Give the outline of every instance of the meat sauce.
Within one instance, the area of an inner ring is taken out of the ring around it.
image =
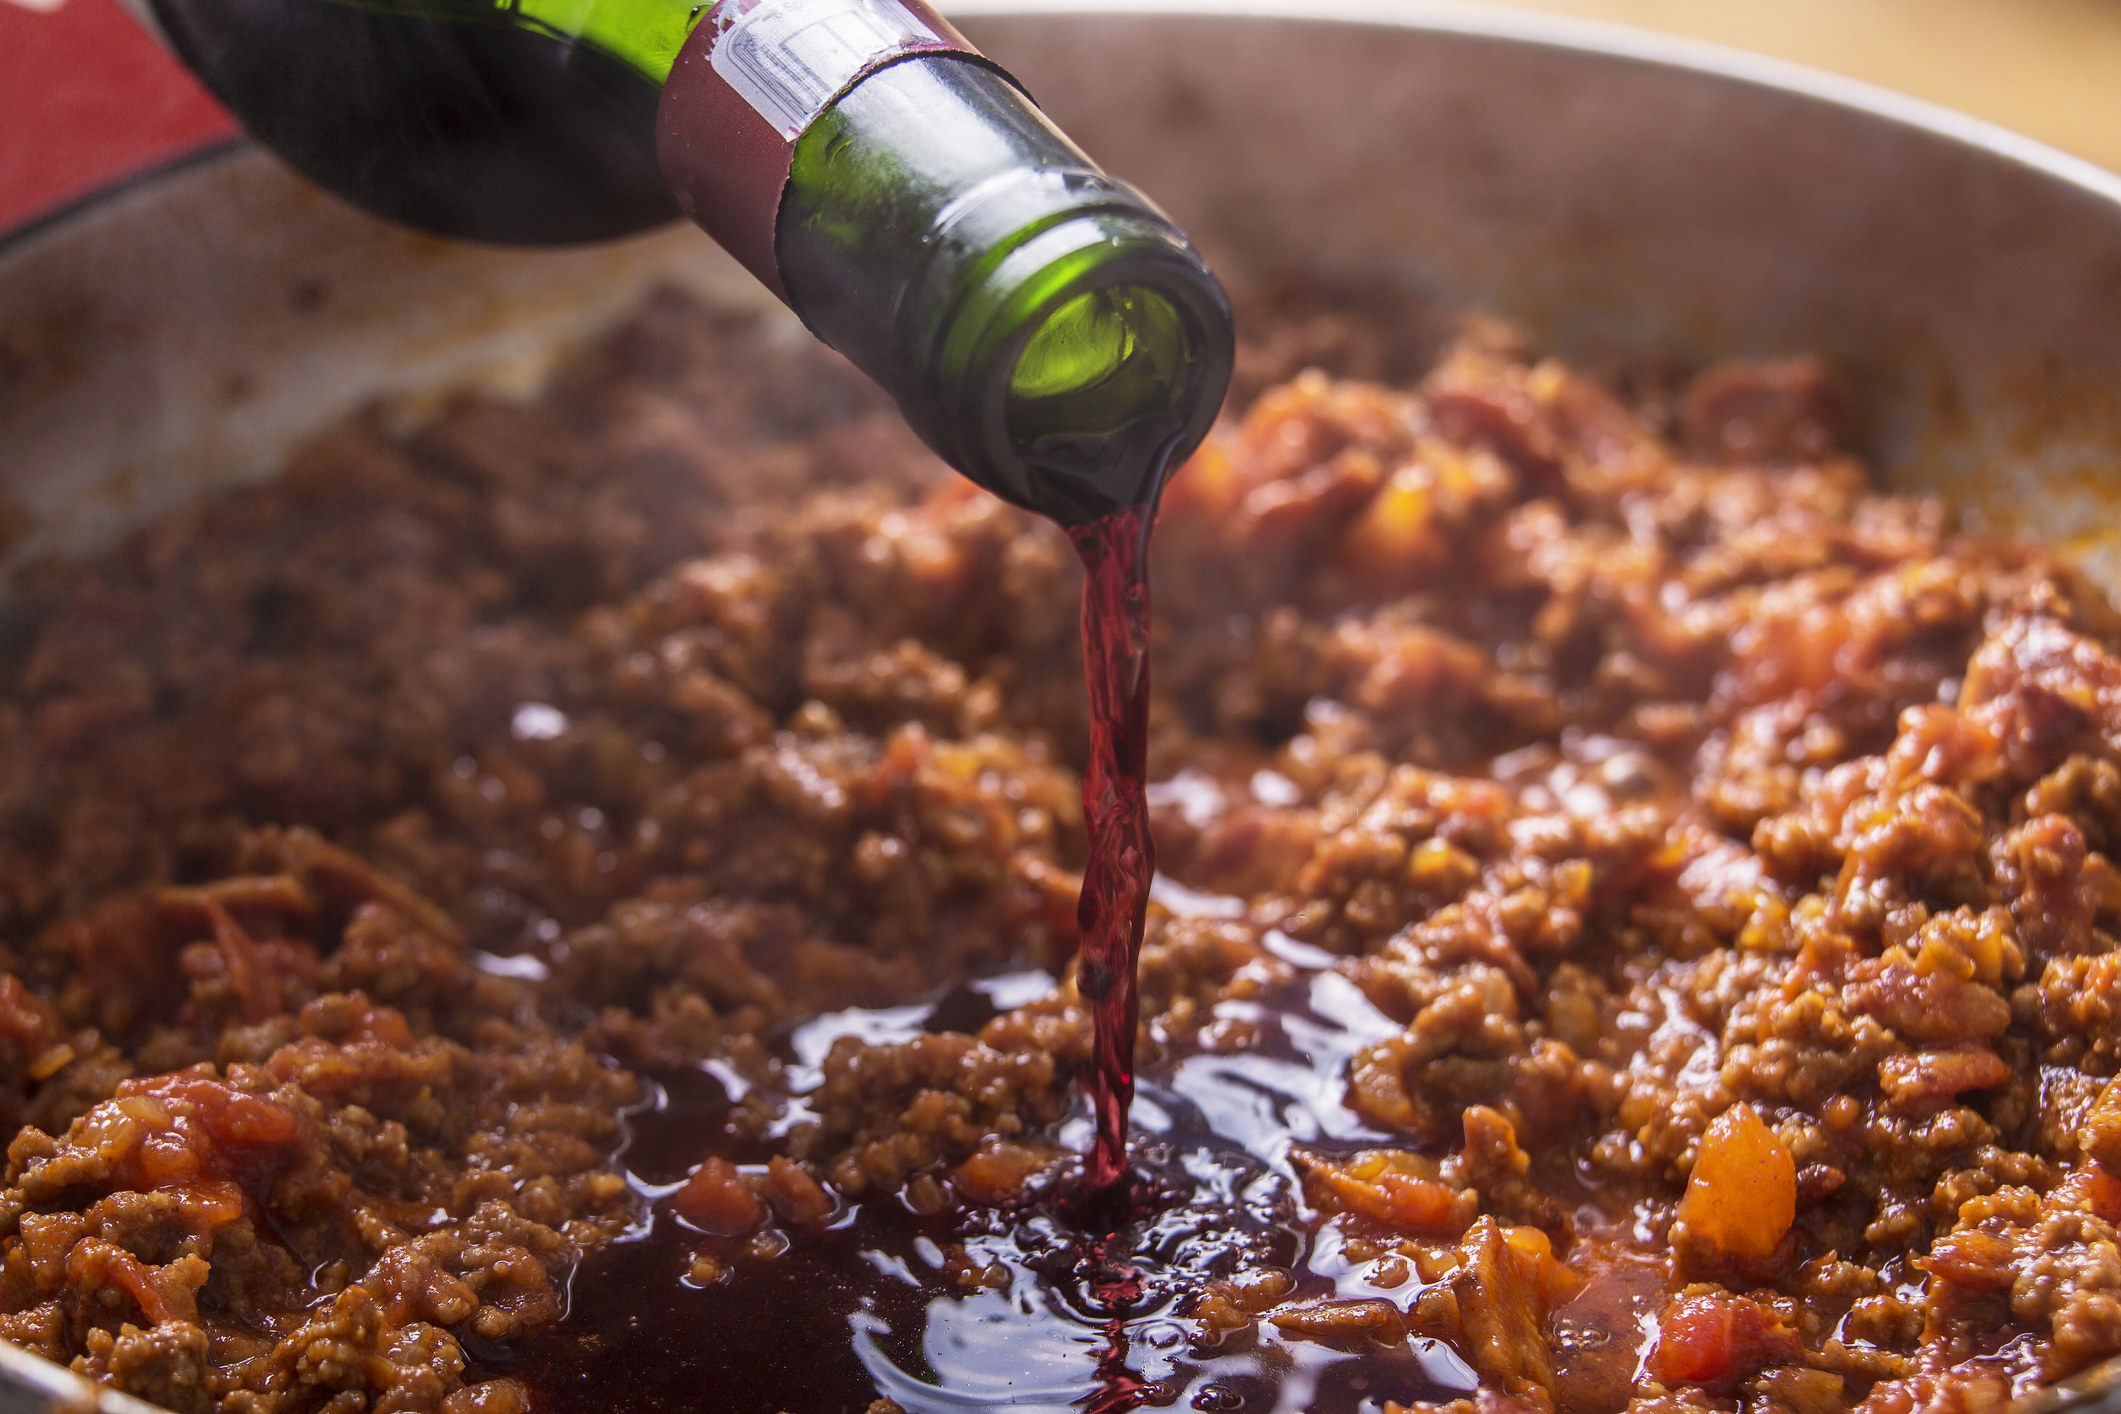
[[[1099,756],[1085,709],[1076,546],[943,475],[860,380],[801,340],[664,295],[527,405],[468,402],[410,436],[360,420],[319,441],[278,480],[209,499],[20,595],[0,645],[0,1099],[12,1134],[0,1220],[0,1336],[183,1414],[711,1409],[876,1414],[974,1408],[1801,1414],[1990,1407],[2121,1351],[2120,1057],[2121,621],[2100,595],[2040,551],[1959,534],[1936,503],[1871,490],[1824,370],[1803,359],[1591,377],[1479,324],[1439,351],[1389,301],[1292,279],[1251,295],[1233,415],[1172,482],[1156,532],[1155,690],[1112,714],[1137,745]],[[1146,760],[1145,900],[1083,878],[1108,770]],[[1132,1059],[1095,1030],[1141,917]],[[1130,1133],[1082,1092],[1094,1073],[1136,1092]]]

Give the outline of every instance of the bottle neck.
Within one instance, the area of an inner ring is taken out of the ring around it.
[[[1134,190],[1104,173],[1041,114],[1008,76],[985,61],[924,5],[893,0],[749,0],[721,0],[682,48],[664,90],[658,121],[658,156],[678,204],[780,296],[829,344],[892,393],[911,426],[950,464],[999,495],[1072,526],[1156,498],[1166,468],[1198,443],[1217,414],[1233,363],[1231,315],[1221,288],[1181,231]]]
[[[801,138],[843,94],[877,70],[919,54],[960,54],[983,63],[963,37],[922,0],[717,0],[706,9],[667,67],[657,121],[656,142],[659,164],[680,208],[781,298],[788,299],[776,253],[776,220]]]
[[[785,150],[758,137],[766,123],[736,124],[731,84],[710,84],[689,65],[711,42],[695,38],[665,91],[661,150],[679,200],[790,304],[815,333],[892,393],[909,422],[946,461],[1003,497],[1073,525],[1155,497],[1165,465],[1196,445],[1216,416],[1232,363],[1230,314],[1220,286],[1180,231],[1133,189],[1105,174],[1046,119],[1004,73],[964,52],[914,52],[870,68],[811,118]],[[755,215],[772,201],[772,238],[761,237]]]
[[[1200,441],[1219,412],[1232,361],[1231,315],[1223,291],[1183,233],[1134,189],[1104,173],[996,71],[951,57],[899,64],[876,72],[842,96],[800,140],[779,215],[777,253],[789,300],[818,334],[893,392],[909,422],[948,462],[1001,496],[1073,526],[1155,498],[1166,468]]]
[[[1155,503],[1168,470],[1204,438],[1218,412],[1231,374],[1231,315],[1222,290],[1183,234],[1131,190],[1102,177],[1097,182],[1027,183],[1023,197],[1043,196],[1042,210],[983,247],[974,241],[935,242],[927,269],[902,304],[890,366],[925,370],[925,384],[900,396],[906,415],[944,457],[998,493],[1070,527],[1107,516],[1127,506]]]

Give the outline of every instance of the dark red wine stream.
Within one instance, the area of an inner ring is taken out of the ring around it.
[[[1125,1172],[1128,1114],[1134,1091],[1134,1045],[1138,1021],[1137,964],[1156,857],[1145,799],[1147,715],[1149,692],[1149,601],[1146,555],[1152,511],[1134,505],[1068,531],[1086,570],[1081,616],[1092,745],[1082,787],[1089,852],[1077,910],[1081,940],[1077,986],[1094,1013],[1094,1062],[1084,1081],[1095,1110],[1095,1139],[1084,1174],[1090,1195],[1111,1194]]]
[[[903,1191],[842,1195],[829,1222],[790,1233],[777,1224],[739,1243],[701,1233],[672,1208],[671,1198],[704,1151],[759,1171],[779,1140],[735,1130],[733,1105],[753,1084],[726,1066],[668,1071],[628,1123],[619,1162],[644,1204],[639,1228],[586,1260],[568,1282],[566,1319],[496,1344],[463,1337],[475,1376],[512,1375],[531,1392],[533,1414],[657,1414],[708,1407],[734,1414],[864,1414],[883,1395],[911,1414],[1006,1408],[1029,1414],[1114,1414],[1168,1407],[1275,1414],[1372,1414],[1385,1400],[1445,1402],[1471,1390],[1471,1373],[1432,1340],[1354,1350],[1278,1339],[1270,1325],[1227,1346],[1198,1340],[1184,1320],[1207,1284],[1266,1269],[1286,1274],[1292,1302],[1376,1292],[1344,1287],[1359,1278],[1333,1248],[1310,1260],[1316,1216],[1304,1207],[1287,1145],[1338,1152],[1384,1141],[1334,1098],[1351,1057],[1397,1027],[1325,968],[1330,959],[1282,939],[1287,978],[1239,1006],[1259,1032],[1243,1054],[1167,1057],[1141,1077],[1147,1128],[1130,1152],[1128,1115],[1136,1094],[1137,966],[1155,862],[1145,794],[1149,628],[1146,554],[1152,509],[1138,505],[1069,530],[1086,570],[1082,621],[1092,745],[1083,780],[1089,852],[1079,903],[1078,989],[1094,1015],[1094,1057],[1082,1081],[1094,1114],[1094,1137],[1082,1169],[1056,1164],[1006,1203],[917,1210]],[[1003,1004],[973,978],[922,1006],[814,1017],[782,1041],[790,1122],[799,1122],[830,1036],[974,1031]]]

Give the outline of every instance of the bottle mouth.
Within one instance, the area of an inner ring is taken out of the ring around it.
[[[1218,282],[1184,237],[1149,211],[1136,208],[1078,211],[1034,234],[991,263],[968,287],[939,339],[940,387],[957,412],[962,444],[939,451],[997,493],[1071,526],[1156,498],[1167,470],[1195,447],[1213,424],[1229,382],[1233,356],[1230,308]]]
[[[1161,291],[1150,286],[1114,285],[1088,289],[1066,300],[1036,325],[1019,353],[1009,379],[1007,418],[1012,440],[1022,449],[1053,437],[1114,435],[1142,421],[1175,415],[1193,342],[1178,311]]]

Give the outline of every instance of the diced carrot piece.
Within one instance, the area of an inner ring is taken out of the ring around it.
[[[1728,1257],[1758,1260],[1773,1254],[1794,1221],[1796,1198],[1795,1165],[1787,1148],[1748,1105],[1741,1103],[1719,1115],[1706,1133],[1677,1216],[1692,1235]]]

